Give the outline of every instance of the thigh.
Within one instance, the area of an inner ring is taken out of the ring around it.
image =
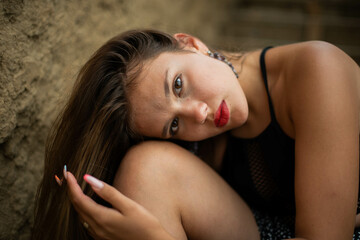
[[[176,239],[228,239],[259,239],[259,233],[253,216],[249,208],[244,202],[215,171],[194,155],[186,150],[172,143],[164,142],[149,141],[132,148],[123,159],[118,171],[113,185],[122,192],[145,207],[158,218],[166,230],[172,234]]]

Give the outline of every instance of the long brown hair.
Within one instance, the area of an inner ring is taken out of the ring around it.
[[[130,115],[130,107],[127,98],[135,79],[141,71],[143,62],[167,51],[181,51],[181,47],[172,36],[158,31],[150,30],[131,30],[114,37],[97,50],[80,71],[70,98],[52,128],[47,141],[45,153],[45,161],[43,178],[39,186],[36,197],[35,216],[32,239],[52,239],[56,240],[73,239],[79,240],[91,238],[82,226],[77,214],[67,195],[66,186],[59,187],[54,180],[54,175],[62,176],[62,169],[65,164],[78,180],[85,194],[103,204],[95,195],[91,189],[81,179],[84,174],[88,173],[111,184],[119,164],[129,148],[143,139],[132,130]]]

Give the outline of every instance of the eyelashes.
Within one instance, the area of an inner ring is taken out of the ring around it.
[[[173,136],[177,133],[178,129],[179,129],[178,122],[179,121],[177,117],[176,118],[175,117],[171,123],[170,130],[170,135]]]
[[[173,84],[173,89],[174,93],[178,96],[180,96],[180,94],[182,90],[183,81],[182,80],[182,74],[181,74],[177,76],[176,77]]]
[[[176,96],[180,97],[182,90],[183,85],[182,74],[180,74],[176,76],[173,83],[173,91]],[[177,116],[176,119],[175,117],[171,123],[169,131],[171,136],[173,136],[178,132],[179,126],[179,119]]]

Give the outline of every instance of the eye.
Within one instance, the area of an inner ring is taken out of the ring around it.
[[[179,96],[181,92],[182,88],[182,83],[181,74],[175,78],[174,82],[174,86],[173,86],[175,94]]]
[[[175,118],[172,122],[170,127],[170,131],[169,131],[171,136],[173,136],[177,133],[178,129],[178,118]]]

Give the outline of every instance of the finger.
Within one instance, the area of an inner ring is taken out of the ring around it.
[[[116,189],[113,187],[102,181],[101,181],[94,177],[90,175],[86,174],[84,177],[84,180],[91,185],[92,189],[102,198],[111,204],[114,208],[118,210],[122,213],[125,214],[134,207],[134,206],[138,204],[136,203],[132,200],[124,195]]]
[[[68,173],[66,170],[66,166],[64,166],[64,176],[67,182],[69,197],[75,209],[79,215],[80,220],[84,227],[91,235],[95,235],[93,231],[94,223],[95,222],[91,220],[91,216],[89,216],[85,210],[81,207],[81,202],[84,202],[84,200],[79,200],[87,197],[82,191],[76,180],[73,175],[69,172],[70,177],[68,179]]]
[[[79,207],[82,209],[87,208],[92,205],[92,202],[94,202],[91,198],[84,194],[82,190],[78,184],[76,179],[71,172],[67,172],[67,181],[68,191],[70,199],[74,206]]]
[[[61,179],[56,175],[54,175],[56,181],[59,186],[62,186],[62,179]]]
[[[72,173],[68,172],[67,173],[67,177],[66,177],[69,196],[70,200],[72,203],[75,209],[78,213],[80,217],[83,222],[85,221],[90,224],[90,219],[89,215],[86,210],[90,207],[89,205],[93,200],[84,194]]]
[[[104,239],[105,235],[104,236],[104,231],[98,231],[105,228],[103,227],[106,227],[106,225],[102,225],[96,222],[96,221],[93,223],[88,223],[90,222],[89,220],[85,220],[81,219],[83,226],[91,237],[95,240],[99,240]],[[94,220],[96,220],[95,218]]]
[[[88,225],[88,227],[86,229],[91,237],[96,240],[99,239],[101,238],[95,234],[97,233],[95,233],[93,227],[90,225]]]
[[[98,223],[96,217],[106,215],[112,213],[113,209],[108,208],[96,203],[95,201],[83,193],[75,178],[71,172],[67,172],[67,183],[70,200],[77,211],[83,220],[93,227]]]
[[[71,172],[67,172],[67,187],[68,185],[70,199],[77,212],[78,212],[83,222],[85,221],[89,226],[87,229],[91,235],[95,239],[104,239],[101,237],[105,234],[105,230],[109,223],[110,222],[118,222],[122,220],[123,216],[118,210],[111,208],[106,207],[96,203],[93,199],[84,194],[77,182],[76,179]]]

